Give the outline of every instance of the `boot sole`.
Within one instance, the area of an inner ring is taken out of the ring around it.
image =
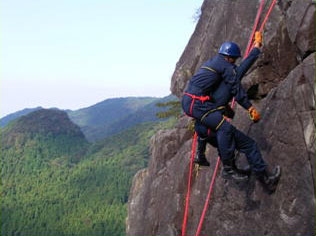
[[[280,166],[277,166],[275,169],[275,174],[276,176],[271,185],[272,186],[267,187],[269,186],[266,186],[266,190],[269,194],[273,194],[276,190],[278,186],[279,181],[281,177],[281,170]]]
[[[210,167],[209,166],[211,165],[208,163],[204,163],[200,162],[202,163],[196,162],[193,163],[200,166]]]
[[[229,180],[233,180],[239,182],[244,182],[249,180],[247,179],[249,179],[247,175],[245,177],[241,178],[235,178],[231,175],[227,174],[223,174],[222,172],[221,177],[224,179]]]

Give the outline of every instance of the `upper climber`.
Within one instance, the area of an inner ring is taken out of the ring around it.
[[[224,167],[224,174],[235,179],[245,179],[244,174],[240,173],[236,167],[234,161],[234,153],[236,149],[245,154],[252,170],[256,175],[259,181],[273,193],[280,176],[280,166],[275,167],[274,173],[269,173],[266,162],[263,159],[255,141],[240,131],[227,121],[225,114],[231,112],[228,108],[230,102],[234,96],[238,104],[248,111],[251,119],[255,122],[260,121],[260,115],[256,109],[249,100],[245,91],[241,85],[241,79],[259,56],[262,43],[262,36],[260,32],[256,32],[254,46],[247,58],[245,58],[239,66],[234,65],[236,61],[241,55],[239,46],[233,42],[226,42],[222,44],[216,56],[206,61],[197,72],[190,80],[183,96],[182,101],[182,107],[185,113],[196,119],[196,130],[199,136],[198,148],[201,152],[195,162],[209,165],[203,152],[209,135],[209,130],[213,136],[211,144],[217,147],[222,162]]]

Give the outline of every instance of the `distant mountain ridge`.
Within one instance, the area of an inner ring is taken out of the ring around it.
[[[159,98],[145,97],[127,97],[125,98],[115,98],[107,99],[94,105],[88,107],[73,111],[67,111],[71,119],[76,123],[82,127],[93,124],[94,125],[102,125],[106,122],[107,123],[112,120],[122,116],[125,116],[134,112],[145,105],[154,101]]]
[[[69,116],[72,121],[80,126],[89,142],[97,141],[138,124],[145,122],[157,121],[160,120],[156,117],[156,113],[163,110],[163,109],[156,106],[156,103],[176,98],[172,96],[169,96],[164,98],[144,97],[133,97],[109,99],[86,108],[75,111],[68,111]]]
[[[31,112],[41,109],[43,108],[39,106],[40,107],[32,108],[26,108],[22,110],[9,114],[0,119],[0,127],[4,127],[5,126],[13,120],[14,120],[24,115],[26,115]]]
[[[156,104],[159,103],[177,99],[171,95],[163,98],[149,97],[133,97],[115,98],[107,99],[94,105],[84,108],[76,110],[65,110],[72,121],[80,127],[88,141],[92,142],[97,141],[114,134],[118,133],[123,130],[144,122],[154,122],[159,120],[156,116],[157,113],[162,111],[167,108],[157,107]],[[43,108],[41,107],[26,109],[8,115],[0,119],[0,127],[4,127],[12,121],[20,117]]]

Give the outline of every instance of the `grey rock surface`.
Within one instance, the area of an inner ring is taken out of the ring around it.
[[[248,183],[239,185],[223,179],[219,173],[216,180],[215,187],[202,229],[201,235],[216,236],[232,235],[236,236],[291,235],[311,236],[315,234],[315,80],[315,3],[309,0],[296,1],[286,0],[279,0],[272,13],[265,28],[263,54],[243,80],[244,87],[252,94],[253,102],[262,115],[261,122],[254,124],[249,120],[247,112],[238,106],[233,124],[256,140],[264,158],[271,168],[279,164],[282,168],[282,176],[277,191],[271,195],[266,194],[256,180],[252,177]],[[148,168],[139,172],[134,178],[128,205],[127,235],[132,236],[177,236],[181,234],[192,139],[192,132],[187,127],[190,122],[189,118],[182,116],[174,129],[158,132],[151,140],[151,158]],[[228,40],[238,42],[243,50],[246,46],[253,22],[259,3],[258,1],[234,0],[205,0],[202,6],[202,14],[194,32],[176,66],[171,83],[171,91],[180,98],[189,79],[203,62],[215,53],[222,42]],[[211,168],[203,168],[193,174],[187,235],[195,235],[196,230],[218,154],[214,148],[208,146],[207,157],[211,163]],[[238,161],[240,165],[246,164],[244,158],[241,154]]]

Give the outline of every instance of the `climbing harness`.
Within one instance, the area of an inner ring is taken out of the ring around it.
[[[192,100],[190,106],[190,114],[188,114],[186,115],[192,116],[193,108],[195,101],[196,100],[198,100],[202,102],[203,104],[206,100],[207,101],[211,100],[211,97],[209,96],[199,96],[185,92],[184,95],[186,95],[192,98]]]
[[[203,115],[200,120],[202,121],[210,114],[216,111],[219,111],[225,109],[225,106],[220,106],[214,109],[210,110]]]
[[[189,175],[188,179],[187,192],[185,202],[185,207],[183,220],[182,227],[182,232],[181,236],[186,236],[186,232],[188,219],[188,215],[190,199],[191,191],[192,176],[194,159],[195,155],[197,138],[197,133],[195,132],[193,137],[189,170]],[[211,196],[214,186],[216,177],[220,163],[220,158],[218,155],[215,167],[212,177],[209,189],[204,206],[199,222],[195,236],[199,236],[200,234],[205,217],[209,204]],[[258,27],[259,20],[261,16],[263,9],[264,4],[265,0],[261,0],[257,13],[253,27],[244,56],[245,59],[251,50],[252,48],[252,43],[255,32]],[[276,4],[276,0],[272,0],[272,1],[259,29],[261,33],[272,11],[275,4]],[[231,103],[231,108],[233,109],[235,105],[235,99],[233,99]],[[189,96],[192,96],[192,100],[194,100],[193,95],[184,93]],[[193,102],[191,106],[193,110],[193,108]],[[191,115],[193,111],[190,109]],[[208,69],[207,67],[203,69]]]
[[[192,98],[192,100],[190,105],[190,109],[189,112],[191,113],[186,115],[192,116],[193,108],[195,101],[196,100],[198,100],[202,102],[203,103],[207,101],[210,101],[211,99],[211,97],[209,96],[199,96],[185,92],[184,95],[186,95]],[[202,66],[201,69],[205,69],[210,71],[214,73],[216,73],[218,72],[214,69],[210,67],[204,66]]]

